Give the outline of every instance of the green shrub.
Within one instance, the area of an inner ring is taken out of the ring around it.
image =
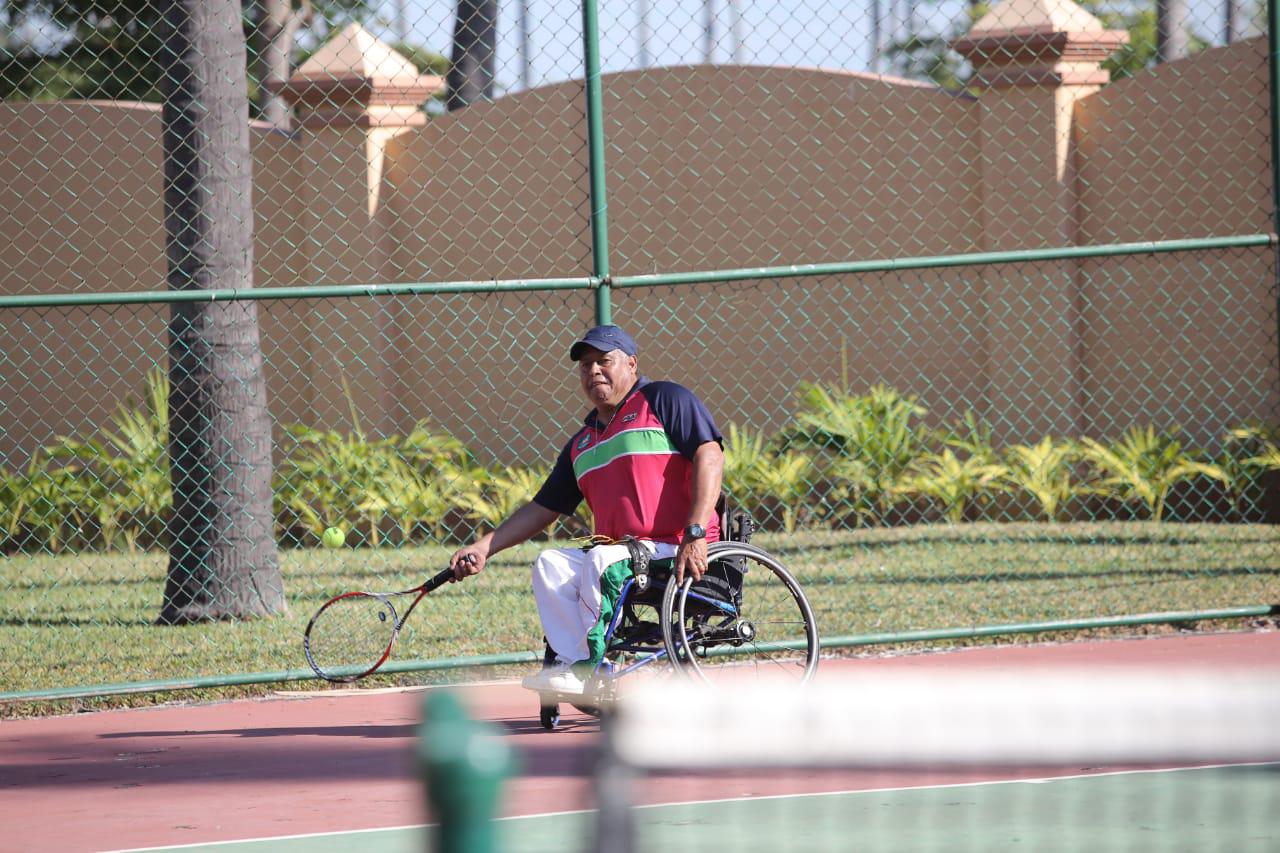
[[[24,472],[4,475],[0,482],[0,496],[5,550],[14,549],[26,552],[46,550],[56,554],[79,543],[87,546],[84,536],[84,511],[81,505],[84,480],[74,468],[57,465],[37,452]]]
[[[988,464],[999,465],[1000,461],[992,440],[993,431],[990,425],[971,410],[967,410],[960,422],[940,431],[939,438],[943,445],[964,453],[966,456]]]
[[[278,473],[276,489],[277,515],[299,524],[316,537],[328,526],[354,526],[364,531],[367,543],[375,547],[382,543],[384,523],[390,523],[407,540],[419,526],[440,534],[446,514],[455,506],[471,466],[470,455],[463,444],[450,435],[432,432],[427,422],[419,422],[409,435],[370,440],[357,423],[351,434],[296,425],[285,427],[295,442]]]
[[[981,456],[971,455],[961,460],[949,446],[938,453],[929,453],[915,460],[895,488],[903,495],[927,497],[940,504],[945,517],[952,523],[961,523],[970,504],[998,489],[1005,470],[1004,466],[990,462]]]
[[[810,499],[813,476],[813,463],[809,457],[797,451],[778,451],[763,433],[753,433],[731,422],[727,429],[724,446],[725,457],[724,488],[736,503],[746,508],[757,520],[768,526],[769,519],[777,517],[785,532],[792,532],[811,515]]]
[[[1253,423],[1239,426],[1228,431],[1216,463],[1223,476],[1223,482],[1235,511],[1241,518],[1248,518],[1262,506],[1264,487],[1263,479],[1267,472],[1280,470],[1280,426]]]
[[[1200,476],[1205,476],[1225,483],[1227,476],[1218,466],[1200,461],[1198,452],[1184,450],[1180,440],[1151,426],[1142,427],[1133,426],[1119,440],[1108,445],[1088,437],[1081,441],[1081,454],[1093,467],[1097,475],[1094,492],[1126,502],[1140,502],[1152,520],[1162,520],[1168,495],[1174,484]]]
[[[146,376],[146,404],[140,407],[124,404],[118,406],[109,428],[102,431],[101,437],[82,440],[66,436],[49,448],[50,464],[61,463],[63,472],[68,475],[66,500],[74,506],[77,519],[93,518],[100,532],[103,546],[108,549],[115,548],[117,536],[122,537],[131,552],[161,542],[173,504],[168,450],[169,430],[169,379],[162,369],[153,367]]]
[[[845,503],[862,519],[884,520],[900,494],[903,479],[917,458],[928,452],[928,430],[918,423],[928,411],[915,398],[883,385],[873,386],[866,394],[850,396],[815,385],[802,385],[799,392],[800,408],[795,417],[796,426],[784,433],[783,448],[810,448],[816,451],[819,470],[832,484],[832,498]]]
[[[1039,508],[1042,520],[1053,522],[1062,520],[1063,511],[1071,499],[1083,493],[1085,485],[1077,480],[1075,470],[1081,455],[1080,447],[1076,442],[1046,437],[1034,445],[1015,444],[1004,451],[1004,471],[1002,478],[1009,488],[1032,499]]]
[[[495,529],[500,523],[533,498],[550,472],[549,466],[537,465],[532,467],[512,466],[499,468],[495,471],[480,469],[471,472],[469,484],[459,493],[460,509],[481,528]]]
[[[1222,483],[1238,514],[1245,516],[1261,504],[1263,475],[1280,469],[1280,428],[1250,423],[1230,430],[1214,460],[1155,427],[1132,427],[1113,443],[1052,437],[996,450],[990,427],[972,412],[937,433],[922,424],[927,411],[916,398],[880,384],[859,395],[804,383],[792,424],[775,438],[729,423],[725,436],[724,488],[735,502],[748,508],[764,523],[792,533],[826,516],[836,528],[851,511],[860,522],[882,522],[905,500],[922,499],[936,505],[952,524],[1005,493],[1033,503],[1043,521],[1064,521],[1070,501],[1087,493],[1142,506],[1152,520],[1162,520],[1170,492],[1176,484],[1203,476]],[[395,536],[403,543],[454,538],[453,524],[490,530],[532,497],[549,473],[546,465],[482,468],[462,442],[420,420],[407,435],[372,440],[364,433],[353,405],[351,433],[293,424],[283,428],[292,443],[275,475],[275,502],[280,538],[313,543],[326,526],[356,527],[374,547]],[[64,437],[35,454],[24,472],[0,471],[0,544],[7,552],[125,546],[131,551],[161,542],[172,505],[168,459],[168,378],[158,367],[148,373],[145,403],[119,405],[107,428],[91,439]],[[592,529],[587,507],[555,528],[557,534],[579,535]]]

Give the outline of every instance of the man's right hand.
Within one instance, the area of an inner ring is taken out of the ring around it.
[[[460,581],[469,576],[475,575],[481,572],[486,562],[486,556],[485,551],[474,544],[460,549],[452,555],[449,566],[453,571],[456,579]]]

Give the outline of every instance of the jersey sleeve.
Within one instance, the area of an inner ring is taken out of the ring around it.
[[[660,381],[648,383],[640,390],[648,399],[651,407],[678,451],[686,458],[692,459],[698,447],[707,442],[715,442],[722,445],[722,437],[713,417],[703,402],[690,390],[674,382]]]
[[[562,449],[550,474],[533,499],[538,505],[564,515],[572,515],[583,499],[574,473],[569,452],[576,435]]]

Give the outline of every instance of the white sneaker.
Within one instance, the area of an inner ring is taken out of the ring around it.
[[[551,691],[559,693],[582,695],[585,689],[585,684],[574,672],[570,664],[561,664],[551,667],[545,668],[534,674],[525,677],[522,681],[522,687],[537,691]]]

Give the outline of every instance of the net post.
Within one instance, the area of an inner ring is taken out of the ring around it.
[[[454,692],[430,691],[424,703],[424,717],[419,746],[419,758],[425,774],[427,803],[437,822],[428,830],[432,839],[429,849],[445,853],[497,853],[495,821],[504,783],[515,770],[515,761],[509,747],[490,726],[471,718]]]

